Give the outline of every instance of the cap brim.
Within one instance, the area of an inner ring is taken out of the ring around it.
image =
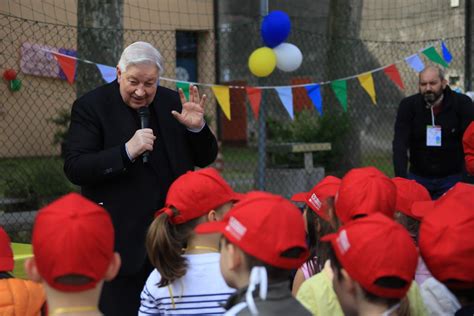
[[[432,210],[433,210],[435,205],[435,201],[417,201],[412,204],[411,210],[412,216],[418,219],[421,219]]]
[[[329,234],[322,237],[321,238],[320,240],[325,242],[329,242],[337,238],[337,234],[335,233],[331,233],[333,234]]]
[[[224,233],[225,228],[227,224],[227,222],[222,221],[219,221],[215,222],[209,222],[198,225],[195,229],[195,232],[199,234],[220,233]]]
[[[241,200],[245,197],[245,194],[243,193],[234,192],[232,199],[232,200],[237,202]]]
[[[291,200],[297,202],[305,202],[307,201],[307,197],[308,193],[306,192],[295,193],[291,198]]]

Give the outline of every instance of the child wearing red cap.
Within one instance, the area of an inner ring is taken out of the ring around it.
[[[396,187],[390,178],[374,167],[354,168],[344,176],[339,187],[335,200],[335,211],[338,218],[339,222],[346,223],[359,220],[372,214],[384,214],[388,219],[393,219],[395,211],[396,201]],[[334,275],[329,261],[327,261],[322,271],[304,282],[297,293],[297,299],[315,315],[333,315],[331,316],[343,315],[343,312],[335,294],[332,286]],[[426,311],[416,283],[412,283],[408,295],[410,304],[410,311],[412,315],[425,315]]]
[[[220,265],[223,276],[228,285],[238,289],[237,293],[230,297],[226,305],[227,315],[311,315],[308,311],[292,297],[289,285],[289,277],[292,269],[298,268],[307,259],[308,251],[305,240],[304,222],[300,212],[292,203],[280,196],[262,192],[251,192],[231,209],[220,222],[205,223],[198,226],[195,231],[201,234],[218,233],[222,234],[220,245],[221,249],[221,258]]]
[[[240,194],[234,192],[216,170],[211,168],[205,168],[194,172],[190,171],[176,179],[170,187],[166,198],[165,207],[157,212],[156,216],[149,229],[146,244],[149,257],[155,269],[150,275],[141,294],[141,304],[138,315],[167,315],[184,313],[188,315],[195,314],[223,314],[225,310],[221,305],[235,291],[226,285],[219,268],[219,235],[204,236],[195,234],[194,229],[199,223],[219,221],[236,201],[240,200]]]
[[[331,242],[333,253],[331,263],[334,273],[334,289],[345,315],[406,315],[400,305],[402,300],[406,295],[414,277],[417,264],[418,254],[413,241],[405,229],[399,224],[381,214],[373,214],[361,219],[347,223],[339,229],[337,233],[323,237],[323,240]]]
[[[465,158],[465,163],[467,172],[471,175],[474,175],[474,122],[471,122],[470,124],[464,133],[463,138],[463,143]]]
[[[0,315],[22,316],[27,315],[36,316],[44,314],[45,300],[45,295],[43,287],[39,284],[35,282],[27,280],[17,279],[11,274],[14,268],[14,259],[10,239],[6,232],[0,226]]]
[[[297,270],[292,287],[292,292],[295,297],[301,285],[301,284],[315,274],[321,271],[323,265],[328,258],[328,244],[320,242],[320,237],[335,231],[337,225],[334,220],[334,198],[340,185],[341,180],[333,176],[327,176],[318,183],[308,192],[303,192],[295,194],[291,197],[292,201],[305,203],[303,214],[307,234],[307,238],[310,254],[308,260]]]
[[[445,285],[433,287],[431,283],[432,279],[426,280],[421,287],[422,294],[432,315],[474,315],[474,241],[473,237],[474,227],[474,185],[458,183],[436,201],[414,203],[413,212],[422,218],[419,235],[419,245],[421,254],[434,278]]]
[[[32,242],[34,257],[29,259],[25,262],[25,269],[31,279],[38,281],[42,281],[46,291],[49,315],[76,314],[101,315],[98,304],[103,282],[114,279],[120,267],[120,255],[114,251],[114,230],[111,218],[107,211],[97,204],[76,193],[70,193],[56,200],[39,211],[36,217],[33,229]]]

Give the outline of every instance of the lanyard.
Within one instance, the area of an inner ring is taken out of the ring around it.
[[[432,125],[434,128],[435,124],[435,119],[433,110],[433,106],[430,106],[431,111]]]

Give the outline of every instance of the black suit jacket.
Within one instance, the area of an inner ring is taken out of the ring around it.
[[[178,177],[196,166],[203,167],[213,162],[217,154],[217,141],[207,125],[198,133],[190,132],[172,116],[171,110],[181,112],[182,106],[177,92],[163,87],[158,87],[154,101],[149,105],[151,126],[157,138],[148,164],[143,164],[141,158],[137,158],[133,163],[128,160],[125,150],[125,144],[140,127],[137,113],[123,102],[118,83],[115,81],[89,92],[74,102],[71,115],[71,123],[66,141],[64,172],[71,182],[80,186],[84,196],[102,205],[110,213],[115,228],[116,248],[122,258],[121,275],[135,274],[142,266],[146,257],[145,244],[146,231],[153,218],[154,212],[162,207],[170,184]]]

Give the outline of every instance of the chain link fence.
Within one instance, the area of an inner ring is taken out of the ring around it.
[[[397,0],[270,1],[270,10],[283,10],[290,15],[292,22],[291,34],[287,41],[299,47],[304,57],[302,66],[295,72],[287,73],[277,70],[267,78],[261,79],[252,76],[247,66],[248,57],[255,48],[263,46],[259,30],[261,20],[258,1],[210,1],[206,0],[152,1],[130,1],[122,3],[123,29],[114,32],[114,26],[94,27],[89,33],[109,33],[113,36],[123,37],[123,47],[137,40],[149,41],[160,50],[165,60],[165,70],[159,84],[175,89],[175,83],[167,78],[200,83],[200,91],[210,96],[206,110],[206,118],[220,141],[220,153],[214,165],[237,191],[264,189],[290,197],[292,193],[309,189],[325,174],[341,176],[351,168],[373,165],[392,177],[391,145],[397,105],[402,98],[417,91],[417,75],[402,60],[432,44],[438,49],[442,38],[454,57],[446,74],[453,83],[462,84],[464,73],[464,9],[462,0],[458,7],[451,7],[448,1]],[[79,189],[66,180],[62,170],[61,142],[68,125],[71,106],[77,95],[102,83],[101,75],[94,63],[116,66],[116,52],[98,55],[88,51],[77,51],[79,36],[84,40],[88,33],[78,27],[85,16],[78,15],[75,1],[43,1],[41,6],[33,5],[31,1],[2,1],[0,15],[0,62],[2,70],[15,69],[22,84],[20,91],[12,92],[6,79],[1,83],[0,124],[0,225],[4,226],[14,241],[28,242],[36,210],[64,193]],[[317,112],[303,87],[292,88],[295,119],[291,120],[274,89],[264,89],[259,120],[255,118],[243,89],[231,89],[231,121],[227,120],[218,106],[210,88],[211,84],[229,84],[233,86],[284,86],[320,82],[323,101],[323,115]],[[406,88],[401,91],[381,70],[373,73],[377,102],[375,106],[355,76],[396,62]],[[50,51],[79,57],[77,81],[70,85]],[[345,112],[329,85],[330,81],[347,77],[348,108]],[[93,14],[82,8],[81,14]]]

